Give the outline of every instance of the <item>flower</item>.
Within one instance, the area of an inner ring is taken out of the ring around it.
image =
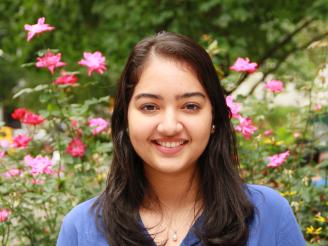
[[[78,128],[79,127],[78,120],[77,120],[73,118],[70,119],[70,120],[72,128]]]
[[[16,168],[13,168],[4,173],[4,175],[6,178],[10,178],[16,176],[20,176],[22,175],[22,171],[21,170]]]
[[[40,57],[37,58],[37,60],[36,67],[41,68],[45,67],[53,74],[56,67],[59,67],[64,66],[67,64],[61,61],[60,62],[61,57],[61,53],[55,54],[54,54],[50,51],[48,51],[44,56]]]
[[[4,139],[0,140],[0,147],[6,150],[9,149],[10,145],[10,143],[7,139]]]
[[[50,175],[54,173],[55,172],[51,169],[53,165],[52,161],[47,157],[44,157],[40,155],[34,158],[29,155],[28,155],[24,157],[25,165],[31,168],[30,173],[34,176],[40,174],[48,174]]]
[[[80,138],[76,138],[71,140],[66,149],[66,150],[71,156],[76,157],[80,157],[84,156],[86,148],[86,147]]]
[[[37,24],[32,25],[26,24],[25,23],[24,28],[27,32],[28,31],[27,41],[29,41],[37,34],[43,33],[44,32],[51,31],[55,29],[56,28],[47,24],[45,24],[45,17],[41,17],[40,19],[39,17]]]
[[[236,131],[241,132],[246,139],[249,139],[252,135],[257,129],[257,127],[256,127],[252,124],[252,120],[249,118],[240,117],[239,120],[239,125],[236,126]]]
[[[239,57],[231,67],[230,65],[230,70],[233,70],[239,72],[246,72],[251,73],[255,71],[258,65],[256,64],[258,63],[250,62],[249,58],[241,58]]]
[[[321,110],[322,106],[318,103],[314,105],[314,110],[318,112]]]
[[[315,228],[312,226],[306,228],[306,233],[309,234],[316,235],[320,235],[322,231],[322,227],[316,228]]]
[[[11,115],[13,119],[19,120],[23,118],[28,111],[26,108],[17,108]]]
[[[10,211],[6,209],[0,209],[0,222],[4,222],[7,221],[10,213]]]
[[[267,82],[266,81],[265,88],[268,90],[274,93],[278,93],[282,91],[283,91],[284,87],[283,89],[283,82],[279,80],[271,80]]]
[[[29,137],[23,134],[20,134],[15,137],[14,136],[13,143],[13,147],[18,148],[23,148],[27,147],[27,146],[32,139],[32,138]]]
[[[22,123],[25,124],[36,125],[41,124],[44,120],[45,119],[41,116],[37,114],[31,112],[27,112],[21,120]]]
[[[91,127],[93,128],[92,132],[94,136],[95,135],[105,130],[108,126],[108,122],[102,118],[92,118],[94,119],[89,119],[88,123],[89,127]]]
[[[71,128],[72,126],[73,130],[75,130],[76,134],[78,137],[82,136],[83,131],[82,130],[79,126],[79,124],[78,120],[72,118],[70,119],[71,123]]]
[[[107,70],[105,63],[105,57],[98,51],[97,51],[93,53],[88,52],[84,52],[83,55],[84,59],[83,59],[77,63],[88,68],[88,76],[91,76],[92,72],[95,71],[101,74],[103,74],[103,72]]]
[[[233,118],[239,119],[241,117],[239,113],[240,111],[240,104],[234,103],[233,100],[232,96],[227,96],[226,99],[226,103],[227,105],[230,109],[232,115],[232,119]]]
[[[320,213],[315,215],[315,219],[313,220],[319,221],[317,222],[323,223],[327,221],[328,223],[328,218],[326,218],[320,215]]]
[[[5,155],[5,151],[0,151],[0,159],[4,157]]]
[[[61,76],[57,78],[54,82],[55,84],[60,85],[72,85],[72,86],[76,85],[77,80],[78,82],[78,77],[77,77],[73,74],[69,74],[64,71],[62,71],[61,74]]]
[[[264,133],[265,136],[269,136],[272,135],[273,131],[271,130],[266,130]]]
[[[17,108],[12,114],[12,118],[21,121],[21,123],[35,125],[41,124],[44,120],[41,116],[30,111],[24,108]]]
[[[276,154],[272,156],[269,156],[269,158],[270,162],[266,165],[269,167],[278,167],[282,165],[288,157],[289,155],[289,149],[288,151],[281,153]]]
[[[41,185],[45,183],[44,180],[38,179],[32,179],[31,183],[34,185]]]

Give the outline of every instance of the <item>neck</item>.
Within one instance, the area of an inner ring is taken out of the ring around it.
[[[196,168],[179,173],[171,174],[158,172],[157,170],[145,168],[145,175],[148,181],[150,188],[151,194],[155,197],[159,204],[151,202],[149,197],[145,197],[144,204],[148,204],[152,210],[158,208],[166,210],[178,210],[195,205],[197,199],[197,195],[199,190],[199,180],[197,168]]]

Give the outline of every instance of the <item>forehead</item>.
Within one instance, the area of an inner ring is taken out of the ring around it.
[[[145,90],[150,92],[154,91],[162,93],[168,92],[172,94],[191,91],[198,91],[206,93],[195,71],[186,63],[170,59],[157,56],[152,56],[147,62],[144,67],[141,73],[138,81],[134,91],[136,93],[145,91]]]

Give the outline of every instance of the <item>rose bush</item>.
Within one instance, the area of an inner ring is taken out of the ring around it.
[[[83,67],[87,68],[87,77],[94,81],[107,70],[106,59],[100,51],[84,52],[81,60],[72,65],[61,61],[62,54],[50,49],[40,51],[34,66],[38,69],[46,69],[50,79],[34,88],[25,88],[13,97],[25,95],[33,97],[36,92],[41,92],[39,99],[42,109],[36,113],[26,108],[17,108],[11,117],[20,121],[25,132],[17,135],[10,141],[0,140],[0,239],[3,245],[54,245],[56,240],[63,217],[76,204],[96,195],[100,192],[104,184],[111,157],[112,146],[110,134],[110,118],[109,97],[87,99],[83,104],[75,104],[74,97],[80,86],[88,87],[97,83],[84,82],[80,78],[85,72]],[[327,185],[319,186],[314,185],[315,176],[327,178],[327,161],[317,164],[309,156],[316,141],[313,126],[314,119],[327,115],[327,106],[312,102],[305,107],[294,108],[289,112],[275,106],[272,99],[285,89],[284,82],[277,80],[268,80],[263,88],[265,97],[261,100],[254,97],[247,97],[232,95],[226,97],[227,103],[231,110],[231,117],[237,133],[240,154],[241,174],[247,182],[267,185],[273,187],[289,200],[309,244],[323,245],[328,241]],[[257,64],[249,59],[239,57],[230,68],[233,73],[252,74],[260,70]],[[35,25],[25,25],[28,41],[45,32],[51,32],[56,28],[45,23],[45,18],[41,17]],[[310,97],[323,89],[311,82]],[[224,85],[230,82],[231,78],[222,78]],[[63,66],[74,71],[60,70]],[[318,74],[328,77],[320,70]],[[328,78],[322,85],[328,84]]]

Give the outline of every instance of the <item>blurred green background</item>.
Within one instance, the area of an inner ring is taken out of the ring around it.
[[[297,85],[302,87],[302,82],[314,78],[319,64],[327,60],[327,53],[319,49],[307,50],[308,46],[315,41],[327,39],[328,14],[328,0],[274,0],[255,1],[251,0],[191,0],[187,1],[177,0],[126,0],[122,1],[106,0],[97,1],[83,0],[46,0],[42,1],[30,0],[1,0],[0,5],[0,103],[4,108],[5,120],[14,108],[23,105],[37,110],[41,105],[36,99],[20,97],[19,101],[12,99],[13,94],[23,88],[36,86],[40,81],[49,79],[46,71],[40,72],[35,68],[21,67],[22,64],[34,62],[37,51],[43,48],[58,49],[62,54],[62,60],[70,64],[76,64],[82,57],[84,51],[100,51],[106,56],[109,69],[105,76],[101,77],[92,91],[80,89],[76,100],[80,101],[90,97],[96,97],[112,94],[115,89],[115,83],[129,52],[135,43],[142,38],[163,30],[176,32],[190,36],[205,45],[209,35],[211,39],[218,41],[218,52],[213,58],[220,67],[221,75],[225,77],[229,75],[229,67],[237,57],[248,57],[259,64],[264,76],[272,73],[284,75],[289,80],[297,80]],[[56,27],[56,32],[45,34],[27,43],[23,24],[35,24],[40,16],[46,17],[46,23]],[[238,83],[226,89],[230,92],[234,90],[245,80],[242,78]]]

